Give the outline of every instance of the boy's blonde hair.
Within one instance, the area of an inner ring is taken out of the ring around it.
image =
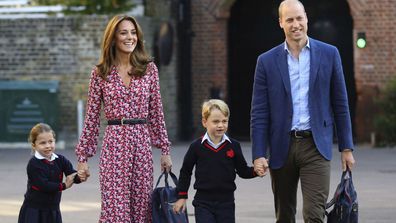
[[[217,109],[221,111],[225,117],[226,115],[227,119],[230,115],[230,111],[228,106],[223,100],[217,99],[211,99],[207,101],[205,101],[202,105],[202,119],[207,120],[211,113],[213,109]]]

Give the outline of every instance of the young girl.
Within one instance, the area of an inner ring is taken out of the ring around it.
[[[66,189],[71,187],[75,183],[80,183],[80,180],[70,161],[63,156],[54,153],[55,147],[55,134],[49,125],[40,122],[31,129],[29,137],[34,155],[30,160],[27,166],[27,172],[28,178],[27,187],[27,191],[24,196],[25,198],[19,214],[18,223],[61,223],[62,221],[59,205],[61,198],[61,192]],[[67,175],[65,182],[63,182],[63,176]]]

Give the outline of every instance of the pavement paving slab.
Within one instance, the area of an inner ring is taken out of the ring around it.
[[[372,148],[366,145],[361,145],[356,148],[354,155],[357,162],[353,172],[354,183],[358,194],[359,206],[359,223],[395,223],[396,201],[396,148]],[[16,223],[26,188],[26,165],[31,155],[29,148],[14,148],[12,149],[0,149],[0,200],[0,223]],[[275,222],[272,193],[270,185],[270,178],[266,177],[247,180],[237,177],[236,182],[238,188],[235,194],[236,200],[236,222],[243,223],[265,223]],[[88,182],[75,186],[63,192],[61,205],[61,209],[64,223],[97,223],[100,211],[100,197],[98,177],[98,154],[89,160],[91,176]],[[190,143],[175,143],[172,150],[173,172],[178,176],[184,155]],[[330,200],[340,179],[341,173],[340,154],[334,146],[334,158],[332,162],[330,196]],[[154,181],[158,178],[160,172],[159,161],[160,153],[159,149],[154,149],[155,174]],[[65,149],[56,151],[66,156],[75,164],[77,164],[73,149]],[[251,162],[250,142],[243,142],[242,146],[246,161]],[[299,190],[296,223],[303,223],[301,209],[302,211],[301,195]],[[191,204],[191,200],[188,200],[188,209],[190,222],[194,223],[194,210]],[[189,196],[193,197],[195,191],[190,187]]]

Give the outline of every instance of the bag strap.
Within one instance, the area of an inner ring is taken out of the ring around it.
[[[178,180],[176,176],[173,172],[170,171],[168,174],[167,172],[165,176],[166,178],[167,179],[167,175],[169,174],[170,175],[175,186],[179,185],[178,184]],[[166,181],[167,184],[167,180]]]
[[[161,179],[164,174],[164,171],[159,177],[156,184],[155,188],[157,188]]]
[[[170,171],[169,173],[165,171],[163,172],[162,172],[157,181],[155,188],[157,188],[159,184],[162,177],[163,176],[165,176],[165,187],[169,187],[168,178],[168,174],[170,175],[175,186],[177,186],[178,182],[176,175],[172,172]]]

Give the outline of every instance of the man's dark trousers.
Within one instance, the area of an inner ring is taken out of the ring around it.
[[[323,222],[325,213],[325,206],[329,193],[330,171],[330,161],[326,160],[318,151],[315,145],[312,137],[304,138],[296,138],[292,136],[287,160],[285,164],[279,169],[271,170],[272,190],[273,188],[276,216],[278,223],[294,223],[295,221],[298,180],[301,179],[301,187],[303,198],[303,214],[304,222]]]

